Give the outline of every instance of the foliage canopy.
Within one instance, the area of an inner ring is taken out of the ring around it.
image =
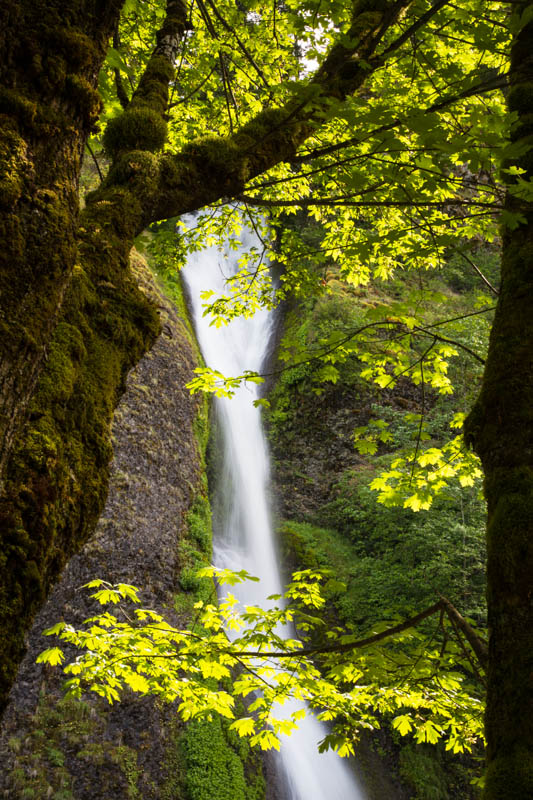
[[[472,654],[467,652],[463,639],[454,639],[454,625],[459,615],[453,610],[445,637],[432,640],[445,630],[444,615],[449,603],[438,603],[406,622],[391,626],[381,623],[362,639],[340,628],[326,630],[321,614],[326,595],[343,590],[339,581],[310,569],[294,573],[283,597],[271,595],[268,609],[252,606],[241,607],[231,591],[217,605],[198,600],[194,625],[178,630],[155,611],[130,607],[139,601],[136,588],[122,583],[114,586],[98,579],[87,585],[98,590],[92,596],[102,605],[118,605],[120,616],[109,610],[88,619],[81,630],[61,621],[44,633],[58,636],[72,655],[73,647],[82,652],[65,667],[67,696],[80,697],[87,690],[97,693],[112,703],[119,700],[127,689],[177,703],[177,711],[184,720],[210,718],[213,713],[234,720],[230,726],[254,746],[279,749],[278,734],[290,735],[310,707],[320,720],[332,722],[332,728],[319,745],[319,750],[334,748],[343,756],[352,754],[360,731],[378,728],[385,717],[401,735],[412,734],[417,742],[435,743],[445,737],[447,749],[457,752],[468,750],[482,737],[482,702],[472,668]],[[198,576],[231,585],[254,578],[246,573],[207,567]],[[43,651],[37,661],[57,666],[66,658],[60,646]],[[427,637],[418,633],[415,626],[434,615],[440,615],[428,647]],[[247,715],[234,718],[238,698],[247,699]],[[393,645],[383,649],[380,643],[394,635]]]

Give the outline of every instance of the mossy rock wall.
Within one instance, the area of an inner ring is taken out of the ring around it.
[[[184,731],[172,707],[164,707],[149,698],[128,697],[112,708],[99,698],[87,697],[84,702],[66,701],[61,697],[61,677],[57,670],[35,664],[36,655],[50,643],[41,635],[44,628],[63,618],[75,624],[97,612],[97,607],[79,587],[96,576],[112,582],[124,581],[142,587],[142,604],[159,610],[177,624],[192,604],[192,592],[184,591],[179,579],[195,564],[211,557],[210,518],[205,475],[203,449],[207,440],[208,408],[204,398],[192,397],[184,387],[198,362],[198,353],[189,328],[179,317],[173,304],[161,293],[143,261],[136,256],[133,267],[143,289],[155,300],[161,316],[162,332],[155,345],[128,377],[127,389],[116,412],[112,430],[114,450],[108,499],[93,536],[78,555],[73,556],[30,631],[27,651],[9,700],[0,741],[0,797],[66,800],[197,800],[186,791],[181,741]],[[229,765],[228,791],[232,791],[232,775],[241,786],[245,769],[236,749],[218,736],[217,755]],[[207,776],[202,797],[210,791]],[[180,764],[179,781],[175,774]]]

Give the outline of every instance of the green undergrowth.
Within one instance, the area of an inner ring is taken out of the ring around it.
[[[260,757],[251,751],[249,745],[234,732],[229,730],[228,724],[218,717],[211,720],[193,721],[174,739],[167,753],[168,775],[161,794],[161,800],[255,800],[263,800],[265,793],[265,786]]]
[[[265,416],[273,454],[273,471],[281,518],[278,529],[288,567],[330,570],[347,588],[328,599],[325,622],[329,625],[341,624],[364,636],[377,624],[394,624],[435,603],[441,593],[482,629],[486,625],[485,586],[485,505],[481,499],[479,481],[471,487],[451,479],[428,509],[414,513],[408,508],[383,506],[369,484],[397,458],[410,450],[438,448],[458,433],[450,430],[450,422],[457,411],[467,411],[477,394],[482,368],[478,360],[458,345],[448,360],[447,374],[454,394],[440,394],[438,385],[421,387],[402,373],[394,387],[381,388],[360,374],[368,367],[364,352],[388,359],[384,384],[395,368],[394,335],[386,328],[371,328],[360,348],[352,346],[351,333],[379,319],[422,315],[427,326],[484,358],[492,312],[458,318],[494,305],[494,297],[460,256],[452,255],[437,271],[402,275],[378,285],[353,287],[340,281],[334,265],[328,272],[324,294],[288,311],[278,366],[283,369],[269,395],[270,407]],[[413,800],[452,800],[477,796],[469,781],[479,769],[473,760],[445,753],[444,748],[409,744],[384,726],[382,736],[387,739],[385,765]],[[493,285],[497,285],[497,255],[489,249],[474,244],[467,257],[476,262]],[[386,430],[387,438],[369,437],[368,449],[355,447],[355,430],[370,424],[372,432]],[[412,337],[407,361],[417,362],[432,339]],[[324,360],[314,357],[332,344],[333,353]],[[336,352],[335,343],[345,337],[349,346]],[[427,623],[427,632],[435,628],[434,621]]]
[[[466,757],[457,757],[452,760],[440,747],[407,744],[403,746],[399,754],[399,772],[401,777],[410,789],[412,793],[412,800],[454,800],[458,798],[478,797],[475,788],[470,785],[472,765]]]
[[[349,508],[350,518],[358,517],[358,526],[352,529],[352,538],[338,530],[292,520],[282,521],[279,526],[284,556],[291,567],[331,570],[336,579],[346,584],[346,589],[329,596],[324,618],[327,626],[342,625],[364,637],[376,623],[392,625],[434,603],[439,590],[450,594],[450,585],[455,582],[457,595],[452,595],[454,602],[479,623],[484,621],[483,584],[483,563],[477,551],[482,525],[477,513],[472,515],[476,523],[461,530],[450,528],[450,519],[437,506],[414,517],[411,512],[405,512],[402,521],[394,520],[392,511],[376,504],[375,498],[364,485],[359,487],[360,496]],[[430,747],[408,743],[384,723],[381,734],[387,750],[380,751],[370,738],[370,748],[382,762],[382,769],[410,792],[410,800],[469,800],[477,797],[476,790],[470,783],[479,766],[473,757],[451,756],[441,744]],[[434,620],[420,627],[431,638],[436,624]],[[368,785],[370,800],[382,800]],[[361,762],[364,775],[367,757],[362,752]],[[343,513],[346,513],[347,498],[343,497]],[[469,550],[460,550],[466,539]]]
[[[211,563],[212,544],[211,537],[211,511],[207,491],[207,482],[203,475],[191,506],[186,516],[186,535],[179,540],[178,553],[180,569],[179,574],[179,584],[181,591],[175,598],[176,607],[177,611],[192,613],[193,606],[199,600],[207,601],[212,600],[214,590],[212,584],[204,579],[198,579],[197,571]]]
[[[475,618],[480,624],[484,623],[484,559],[479,547],[483,531],[483,507],[476,497],[458,496],[456,512],[438,501],[432,508],[415,516],[411,512],[389,509],[377,504],[375,496],[367,487],[364,473],[347,473],[340,482],[337,498],[321,510],[320,519],[330,525],[337,523],[338,527],[326,527],[296,520],[284,520],[280,525],[283,546],[290,560],[308,568],[330,569],[348,588],[335,598],[336,609],[343,623],[361,632],[389,615],[408,616],[435,602],[439,593],[445,594],[467,615]],[[460,521],[461,501],[464,522]]]
[[[16,756],[16,766],[11,773],[9,783],[9,797],[13,800],[76,800],[81,787],[98,786],[98,797],[121,797],[127,800],[140,800],[138,756],[136,750],[124,744],[118,736],[113,737],[106,733],[106,717],[103,704],[91,705],[79,700],[51,698],[43,694],[31,722],[30,733],[21,738],[15,735],[10,738],[8,746]]]
[[[482,625],[485,620],[484,583],[485,557],[483,543],[485,509],[476,489],[455,487],[444,497],[438,498],[429,509],[414,514],[408,509],[388,508],[378,503],[376,493],[368,488],[369,472],[352,470],[343,474],[333,493],[333,498],[319,511],[318,518],[322,524],[333,525],[338,544],[331,547],[334,554],[339,546],[349,548],[350,584],[353,588],[352,600],[344,599],[343,612],[353,624],[370,625],[391,609],[403,614],[432,603],[440,592],[446,595],[466,614],[475,617]]]

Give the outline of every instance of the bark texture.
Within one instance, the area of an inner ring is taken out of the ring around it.
[[[485,800],[529,800],[533,795],[533,355],[531,347],[533,336],[533,204],[515,197],[511,181],[507,198],[507,210],[521,213],[520,225],[503,228],[502,282],[480,397],[467,421],[466,436],[482,460],[485,476],[485,491],[488,507],[487,543],[488,549],[487,601],[490,638],[486,721],[487,765]],[[512,141],[523,154],[509,162],[524,170],[523,178],[531,182],[533,174],[533,23],[529,22],[520,31],[513,45],[508,105],[517,116],[512,129]],[[517,7],[516,20],[527,9],[531,10],[532,3],[522,3]]]
[[[115,0],[105,4],[89,0],[75,0],[69,3],[59,0],[5,0],[0,11],[0,259],[0,470],[2,474],[17,432],[25,416],[76,258],[79,168],[85,141],[97,121],[101,105],[96,88],[98,73],[122,3]]]

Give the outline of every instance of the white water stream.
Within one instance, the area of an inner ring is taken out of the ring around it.
[[[214,509],[215,518],[219,520],[214,542],[214,559],[217,566],[238,570],[243,568],[260,579],[260,583],[247,581],[236,593],[243,605],[266,605],[266,596],[282,592],[281,578],[270,515],[268,497],[269,475],[269,458],[259,410],[252,405],[258,394],[258,387],[253,383],[238,389],[233,399],[216,399],[223,440],[221,487],[219,494],[220,509]],[[239,254],[234,251],[223,253],[214,246],[190,257],[183,274],[189,294],[197,336],[206,364],[228,376],[237,376],[247,369],[260,371],[266,354],[273,325],[272,313],[261,309],[250,319],[238,318],[220,329],[209,325],[209,318],[202,316],[201,290],[212,289],[218,297],[225,292],[225,280],[236,272]],[[282,737],[279,780],[282,800],[364,800],[364,796],[349,765],[332,751],[318,754],[317,744],[326,734],[326,728],[309,713],[291,737]],[[243,230],[243,248],[253,244],[253,235]],[[288,713],[298,707],[295,703]]]

